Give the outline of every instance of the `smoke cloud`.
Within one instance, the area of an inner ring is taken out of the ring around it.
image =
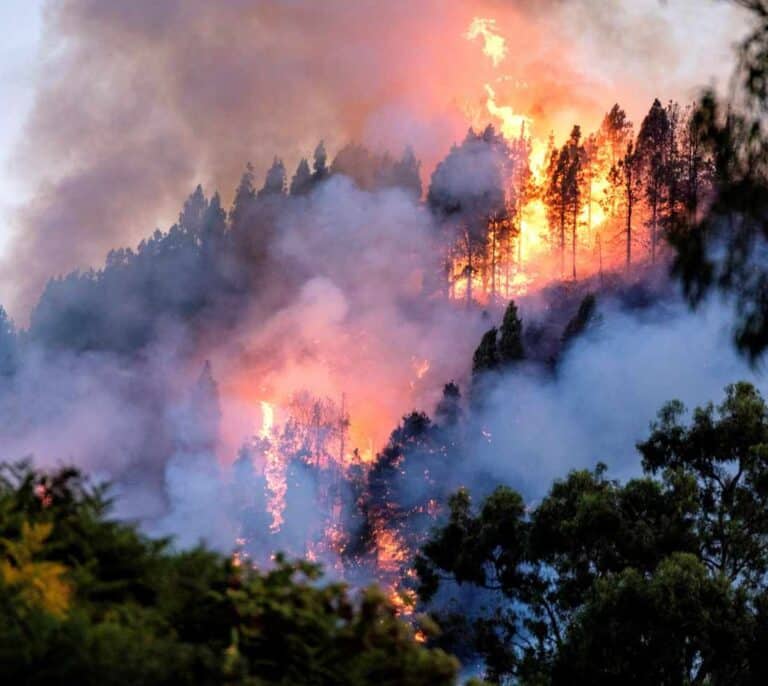
[[[721,4],[630,2],[399,1],[255,2],[66,0],[49,6],[47,17],[48,55],[34,110],[17,154],[18,168],[33,189],[32,200],[20,209],[16,234],[3,263],[3,295],[22,322],[49,276],[100,263],[108,250],[146,237],[154,225],[166,226],[195,182],[230,193],[249,158],[261,171],[278,153],[290,169],[323,138],[331,151],[353,139],[381,152],[413,145],[427,175],[469,125],[487,123],[485,84],[492,84],[497,98],[532,119],[539,135],[567,131],[576,121],[591,129],[617,99],[637,119],[654,97],[685,99],[711,76],[700,65],[738,32],[740,16]],[[364,191],[337,174],[309,194],[278,205],[262,238],[263,262],[246,265],[259,273],[260,290],[226,324],[161,319],[147,345],[129,355],[90,350],[68,351],[29,338],[16,376],[0,382],[0,438],[6,459],[32,455],[42,467],[70,462],[116,483],[120,515],[191,545],[200,538],[227,551],[239,533],[238,478],[231,467],[239,450],[259,432],[259,402],[268,398],[280,413],[303,388],[348,410],[353,420],[350,441],[363,452],[379,450],[403,414],[414,408],[433,411],[444,383],[456,379],[467,391],[473,350],[494,316],[424,296],[424,282],[440,257],[433,217],[422,204],[402,189]],[[662,403],[677,396],[691,405],[719,397],[724,384],[743,378],[764,382],[731,351],[726,311],[717,304],[694,316],[676,296],[643,310],[629,310],[610,298],[601,303],[602,327],[571,345],[555,376],[530,367],[506,376],[489,397],[479,422],[487,435],[455,469],[467,487],[484,487],[488,477],[518,486],[533,498],[566,469],[605,461],[621,474],[637,470],[633,447]],[[207,276],[181,263],[154,286],[153,297],[171,299],[186,289],[205,292]],[[475,16],[494,17],[493,29],[506,39],[504,58],[493,62],[465,32]],[[107,308],[116,322],[132,319],[142,300],[117,290]],[[451,175],[449,187],[481,195],[485,181],[474,166]],[[522,302],[523,318],[543,317],[544,300]],[[301,541],[294,521],[285,527]],[[68,328],[87,328],[75,317]]]
[[[738,380],[750,380],[764,393],[768,388],[762,371],[751,367],[732,349],[732,314],[724,303],[710,302],[701,312],[691,313],[680,299],[674,298],[642,310],[628,311],[610,299],[598,305],[603,320],[593,332],[576,340],[563,359],[555,378],[524,370],[506,376],[494,392],[480,421],[491,438],[479,444],[474,469],[488,471],[496,481],[514,485],[531,497],[541,497],[554,479],[562,477],[569,469],[592,468],[600,461],[608,465],[613,479],[638,475],[641,466],[634,445],[647,436],[650,423],[665,402],[679,398],[689,410],[709,402],[720,402],[725,386]]]
[[[703,64],[728,65],[724,51],[738,32],[740,15],[725,3],[677,2],[524,2],[511,0],[395,2],[298,2],[229,0],[213,3],[204,0],[116,3],[105,0],[67,0],[49,4],[46,11],[45,56],[35,104],[14,161],[14,172],[31,188],[32,198],[19,211],[2,270],[3,302],[23,322],[49,276],[98,264],[108,248],[134,243],[156,225],[167,226],[184,195],[199,181],[224,191],[226,201],[247,159],[263,170],[275,154],[285,157],[290,170],[323,137],[332,150],[351,140],[395,152],[410,142],[428,171],[468,126],[487,122],[484,84],[492,82],[500,100],[533,117],[542,137],[552,128],[565,133],[575,121],[592,126],[617,98],[637,118],[654,97],[688,99],[694,84],[704,84],[713,76]],[[473,17],[495,18],[495,28],[506,38],[506,58],[495,66],[465,34]]]

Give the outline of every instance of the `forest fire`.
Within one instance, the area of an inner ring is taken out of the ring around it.
[[[632,245],[639,239],[631,236],[632,224],[647,225],[649,208],[641,206],[637,181],[630,178],[634,167],[641,165],[640,155],[655,155],[656,171],[673,164],[685,136],[677,127],[688,126],[676,105],[670,104],[646,132],[646,146],[651,138],[667,149],[653,152],[628,149],[633,129],[618,105],[606,115],[598,131],[586,136],[576,124],[567,136],[557,132],[568,141],[560,148],[556,146],[556,132],[550,132],[547,139],[534,135],[536,120],[499,100],[495,87],[486,82],[485,114],[497,125],[502,138],[493,139],[494,132],[482,134],[492,144],[503,148],[502,176],[504,199],[499,198],[483,232],[474,236],[471,228],[464,227],[448,258],[449,294],[453,299],[486,303],[521,295],[552,280],[569,277],[575,279],[630,265]],[[492,19],[475,18],[465,37],[470,40],[483,39],[483,52],[498,70],[507,55],[506,41]],[[657,238],[639,238],[650,249],[652,259],[656,259]],[[696,184],[703,160],[696,160],[690,183]],[[656,212],[662,198],[656,197],[653,202]],[[688,147],[696,147],[688,132]],[[625,250],[616,248],[623,242]]]
[[[550,372],[566,338],[583,330],[593,310],[566,299],[599,282],[595,275],[626,273],[665,257],[663,236],[682,216],[693,217],[707,200],[712,163],[701,146],[690,110],[656,100],[635,128],[620,104],[590,105],[562,99],[570,90],[522,66],[510,47],[519,21],[466,14],[453,18],[452,40],[464,63],[454,94],[448,79],[436,79],[435,93],[419,88],[430,116],[438,98],[450,111],[449,124],[413,128],[414,146],[390,152],[388,136],[367,138],[362,126],[308,149],[305,136],[288,149],[270,152],[302,157],[291,174],[279,156],[263,171],[247,163],[237,186],[223,189],[231,205],[199,186],[186,199],[175,223],[131,248],[110,251],[104,269],[51,280],[34,314],[27,341],[50,349],[92,353],[82,364],[96,389],[120,383],[114,405],[121,408],[143,395],[153,400],[135,419],[155,441],[143,440],[132,431],[116,440],[106,428],[87,448],[100,457],[118,442],[132,461],[139,454],[162,494],[153,501],[177,509],[182,520],[210,505],[200,527],[237,546],[237,561],[269,566],[278,551],[316,561],[352,582],[380,579],[406,609],[413,581],[405,571],[433,525],[445,516],[449,498],[466,480],[452,466],[476,452],[505,444],[502,432],[477,419],[482,373],[500,374],[505,364],[543,363]],[[565,284],[562,311],[541,305],[552,283]],[[35,452],[36,426],[18,441],[19,450]],[[88,395],[72,371],[72,396]],[[78,437],[81,415],[73,413],[67,426]]]
[[[394,188],[431,213],[429,248],[399,280],[398,304],[444,303],[449,312],[486,308],[499,313],[514,298],[531,294],[553,282],[574,282],[662,258],[661,234],[682,214],[692,215],[706,199],[706,179],[711,163],[700,150],[689,112],[672,103],[654,102],[637,133],[619,104],[609,109],[596,132],[585,133],[576,122],[568,132],[554,131],[542,136],[537,113],[517,110],[491,82],[486,82],[483,114],[468,116],[469,123],[492,122],[472,129],[431,171],[428,189],[423,187],[419,163],[409,149],[399,161],[352,144],[341,149],[329,169],[322,144],[315,152],[314,172],[302,159],[286,198],[303,198],[325,178],[343,174],[365,193]],[[227,381],[261,419],[237,461],[264,480],[254,482],[263,495],[267,536],[258,518],[244,527],[240,537],[254,560],[266,551],[281,549],[321,561],[345,577],[366,570],[388,586],[404,612],[410,592],[401,575],[430,524],[444,512],[445,477],[437,479],[431,460],[455,450],[461,438],[449,429],[462,413],[458,386],[447,383],[442,399],[424,391],[454,375],[415,340],[389,363],[390,350],[398,339],[375,336],[380,322],[365,320],[365,327],[351,327],[348,301],[323,280],[303,293],[296,320],[311,323],[288,349],[285,320],[294,321],[293,313],[283,315],[261,329],[275,332],[279,356],[251,353],[255,363],[246,369],[235,364]],[[512,78],[502,72],[509,49],[494,20],[478,17],[472,21],[463,38],[480,42],[502,85]],[[286,196],[287,178],[282,162],[276,159],[254,201],[274,195],[281,203]],[[420,412],[402,416],[411,407],[436,406],[439,424]],[[263,336],[252,343],[252,350],[274,350],[275,341]],[[492,433],[480,426],[478,440],[490,445]],[[299,215],[298,231],[316,215]],[[377,394],[371,394],[369,373],[375,374]],[[250,170],[240,186],[253,182]],[[232,217],[246,213],[235,206]]]
[[[0,133],[0,157],[8,157],[6,236],[0,234],[0,280],[10,287],[0,303],[0,638],[0,671],[9,683],[207,684],[312,686],[613,683],[751,686],[766,682],[768,621],[768,380],[760,369],[768,338],[768,0],[615,0],[456,0],[185,2],[82,0],[9,0],[11,26],[38,12],[36,59],[17,64],[15,43],[6,72],[13,112],[26,113]]]

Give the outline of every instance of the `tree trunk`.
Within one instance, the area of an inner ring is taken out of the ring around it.
[[[560,234],[559,241],[560,263],[561,268],[560,275],[562,279],[564,276],[565,254],[565,209],[564,205],[561,205],[560,218]]]
[[[572,277],[575,282],[577,277],[576,266],[577,237],[577,230],[579,206],[577,202],[574,207],[572,230]]]
[[[470,237],[468,229],[466,233],[467,261],[467,277],[466,300],[467,308],[472,304],[472,290],[473,268],[473,258],[471,237]]]
[[[626,268],[628,271],[631,263],[631,252],[632,232],[631,221],[632,223],[633,200],[631,193],[628,198],[627,211],[626,238]]]
[[[598,229],[597,238],[598,255],[599,265],[599,273],[600,283],[603,284],[603,270],[602,247],[601,233]]]
[[[498,223],[495,220],[492,224],[492,234],[491,257],[491,302],[495,301],[496,295],[496,264],[497,260],[496,255],[496,235]]]

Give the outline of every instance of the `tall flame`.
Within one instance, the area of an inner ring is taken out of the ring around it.
[[[262,416],[262,424],[259,435],[263,439],[269,439],[271,435],[274,425],[274,407],[268,401],[260,401],[260,405]]]
[[[496,32],[496,21],[492,19],[478,17],[473,19],[465,35],[468,40],[474,40],[480,36],[483,40],[483,53],[491,59],[495,67],[499,65],[507,55],[508,50],[506,43],[505,38]]]
[[[272,518],[270,530],[275,532],[282,527],[287,489],[286,472],[287,466],[281,456],[277,444],[277,438],[274,425],[275,419],[274,405],[266,401],[260,401],[262,417],[262,425],[259,433],[264,449],[264,474],[267,485],[268,497],[267,508]]]

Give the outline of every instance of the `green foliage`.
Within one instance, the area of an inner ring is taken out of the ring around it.
[[[0,544],[5,552],[5,558],[0,563],[0,579],[5,586],[18,593],[19,599],[27,610],[41,610],[56,616],[63,616],[68,609],[70,589],[64,578],[68,568],[58,562],[36,561],[37,556],[41,554],[52,529],[52,523],[29,524],[23,521],[19,540],[0,539]]]
[[[753,28],[741,45],[739,65],[734,76],[731,101],[723,103],[713,91],[708,91],[701,99],[694,114],[692,140],[714,160],[714,186],[711,203],[701,216],[692,216],[678,222],[670,237],[676,252],[673,267],[691,304],[698,305],[711,290],[717,289],[733,297],[737,316],[735,338],[736,346],[754,360],[768,347],[768,273],[764,257],[768,232],[768,132],[766,125],[768,110],[768,6],[764,0],[736,0],[753,14]]]
[[[325,685],[403,684],[415,686],[454,683],[459,663],[441,650],[428,648],[415,640],[414,627],[399,620],[391,603],[374,587],[355,597],[341,584],[323,584],[319,568],[305,563],[290,564],[279,558],[274,569],[266,572],[234,567],[228,559],[203,549],[174,552],[167,541],[149,539],[131,526],[110,520],[104,487],[93,486],[74,469],[42,474],[25,463],[0,467],[0,538],[4,547],[0,563],[0,671],[8,684],[154,685]]]
[[[316,583],[320,576],[319,568],[308,563],[288,564],[279,558],[276,569],[266,574],[250,576],[240,588],[229,591],[240,620],[229,667],[236,675],[258,674],[262,684],[368,684],[425,686],[452,683],[457,669],[456,660],[439,650],[427,650],[414,640],[413,629],[396,618],[393,607],[379,589],[369,588],[364,592],[359,607],[349,596],[344,584],[332,584],[319,588]]]
[[[557,658],[553,671],[553,684],[570,684],[576,673],[583,684],[614,684],[620,681],[638,684],[719,684],[750,683],[740,663],[744,630],[749,624],[745,596],[721,578],[709,575],[705,566],[692,554],[676,553],[664,559],[652,573],[646,575],[631,567],[597,581],[583,609],[569,630],[568,640]]]
[[[654,473],[661,472],[666,481],[678,483],[688,481],[695,484],[698,504],[695,514],[695,524],[703,561],[712,571],[742,585],[757,589],[761,587],[768,572],[768,442],[768,410],[761,395],[752,385],[743,382],[726,387],[726,397],[716,409],[712,404],[695,410],[689,427],[680,422],[685,408],[678,402],[669,403],[661,410],[649,438],[638,445],[645,469]]]
[[[533,508],[526,508],[519,493],[500,487],[476,510],[466,490],[451,498],[448,522],[434,533],[416,561],[421,596],[438,610],[449,589],[445,580],[497,597],[485,610],[460,618],[458,631],[446,621],[447,631],[470,641],[485,660],[489,679],[526,684],[615,684],[763,684],[768,661],[759,654],[768,629],[765,610],[768,585],[768,409],[758,391],[746,382],[727,387],[723,403],[696,409],[689,424],[682,423],[683,407],[676,401],[663,407],[648,439],[638,445],[647,475],[622,484],[606,478],[603,464],[593,472],[577,471],[554,483],[546,497]]]

